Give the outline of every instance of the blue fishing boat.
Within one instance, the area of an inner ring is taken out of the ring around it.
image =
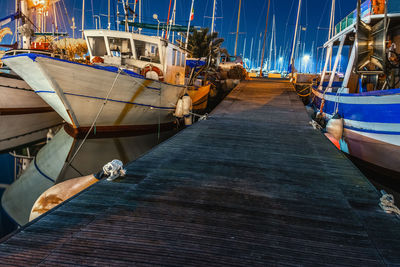
[[[326,123],[326,134],[343,152],[380,168],[391,172],[400,173],[400,47],[400,0],[369,0],[363,3],[359,0],[357,9],[335,26],[335,35],[326,42],[324,46],[327,50],[325,63],[319,84],[312,86],[311,101],[317,120]],[[349,56],[348,65],[343,79],[337,80],[337,70],[343,49],[347,46],[349,50]],[[337,46],[337,52],[335,60],[331,61],[333,46]],[[330,64],[333,68],[328,72]]]

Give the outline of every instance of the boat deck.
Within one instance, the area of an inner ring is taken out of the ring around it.
[[[304,107],[289,82],[257,80],[240,83],[216,109],[207,121],[202,121],[179,133],[127,166],[128,176],[113,182],[102,181],[39,219],[21,229],[0,244],[0,264],[16,266],[46,265],[57,266],[69,265],[106,266],[142,265],[151,266],[222,266],[311,265],[379,266],[400,264],[400,221],[393,215],[384,213],[378,205],[380,195],[355,166],[332,145],[322,134],[311,127]]]

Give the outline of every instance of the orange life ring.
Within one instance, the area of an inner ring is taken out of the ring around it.
[[[163,73],[162,70],[161,70],[157,67],[150,64],[148,65],[147,65],[142,69],[141,74],[142,76],[146,77],[147,72],[152,71],[156,72],[159,78],[159,81],[164,81]]]

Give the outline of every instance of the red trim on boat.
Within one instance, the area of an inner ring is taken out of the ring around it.
[[[45,107],[27,108],[0,108],[0,115],[20,115],[24,114],[41,113],[54,112],[54,110],[52,108],[48,106],[49,107]]]
[[[167,131],[176,128],[176,122],[174,121],[169,123],[146,125],[130,125],[108,126],[98,126],[94,127],[88,137],[89,138],[96,138],[119,137],[134,136],[155,133],[158,131]],[[85,137],[90,128],[91,127],[83,127],[75,128],[67,122],[64,126],[64,130],[72,137],[80,139]]]

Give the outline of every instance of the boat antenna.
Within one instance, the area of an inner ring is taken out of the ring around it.
[[[260,77],[263,77],[263,70],[262,72],[263,64],[265,48],[266,38],[267,33],[268,21],[270,5],[270,0],[268,0],[267,16],[266,21],[266,25],[264,33],[263,47],[262,49],[261,60],[260,73]]]
[[[236,37],[235,44],[234,55],[236,58],[237,54],[237,48],[238,38],[239,32],[240,18],[241,4],[241,0],[239,0],[238,16],[237,21],[237,26]]]

